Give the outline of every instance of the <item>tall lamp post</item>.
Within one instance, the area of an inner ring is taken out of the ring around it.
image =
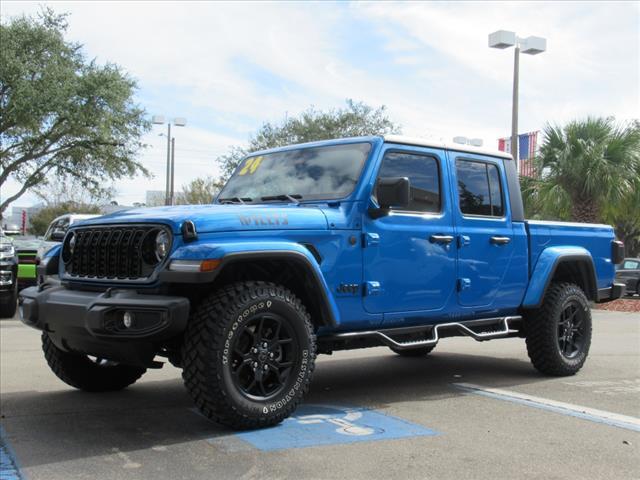
[[[167,153],[166,176],[165,199],[165,205],[173,205],[174,201],[174,178],[175,156],[175,138],[171,136],[171,120],[167,120]],[[182,127],[186,125],[186,118],[180,117],[173,118],[173,125]],[[164,124],[165,120],[164,116],[158,115],[154,115],[152,118],[152,123],[160,125]]]
[[[520,165],[518,153],[518,101],[519,79],[519,56],[520,52],[531,55],[535,55],[546,51],[546,39],[541,37],[531,36],[524,38],[518,37],[515,32],[500,30],[489,35],[488,40],[489,47],[493,48],[504,49],[515,45],[514,58],[513,92],[512,109],[511,152],[516,163],[517,172],[520,173]]]

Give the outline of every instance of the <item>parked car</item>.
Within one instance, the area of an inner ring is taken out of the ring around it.
[[[0,227],[0,318],[9,318],[13,317],[16,311],[18,290],[17,276],[18,266],[18,261],[12,239],[4,234],[4,232]]]
[[[18,259],[18,272],[17,277],[19,290],[36,284],[36,277],[37,251],[40,246],[42,241],[36,237],[19,235],[13,238],[15,248]]]
[[[56,217],[50,224],[42,239],[36,253],[38,258],[42,258],[47,251],[54,246],[58,245],[64,238],[65,235],[70,226],[80,221],[97,217],[101,215],[95,214],[85,214],[69,213]]]
[[[625,258],[621,265],[618,266],[616,273],[616,281],[626,285],[626,294],[631,296],[636,295],[640,295],[640,258]]]
[[[590,301],[604,302],[621,297],[623,285],[614,283],[615,265],[623,260],[623,247],[610,226],[525,220],[515,163],[508,154],[397,136],[373,136],[296,145],[255,153],[244,159],[212,204],[129,210],[90,220],[69,229],[62,244],[49,251],[38,268],[49,280],[22,292],[21,317],[23,322],[42,331],[43,353],[53,372],[67,384],[88,391],[120,390],[135,382],[149,368],[159,368],[158,354],[182,369],[186,388],[203,415],[237,429],[272,426],[291,414],[309,388],[317,353],[383,345],[403,356],[429,355],[441,338],[463,334],[480,341],[524,336],[532,365],[545,375],[575,375],[586,361],[591,343]]]

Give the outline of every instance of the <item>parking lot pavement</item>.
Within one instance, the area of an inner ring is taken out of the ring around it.
[[[529,363],[522,339],[499,340],[481,344],[465,338],[444,339],[427,358],[401,358],[383,347],[320,357],[310,395],[294,417],[271,430],[236,434],[206,420],[195,412],[180,379],[180,371],[169,366],[148,372],[139,383],[124,391],[106,394],[92,394],[76,391],[57,380],[46,365],[40,349],[38,333],[13,320],[0,321],[0,377],[3,455],[0,476],[3,480],[20,475],[32,479],[129,478],[154,479],[319,478],[387,479],[394,478],[546,478],[592,478],[613,479],[640,478],[640,315],[595,311],[594,316],[594,337],[590,356],[583,370],[575,377],[551,378],[538,374]],[[14,457],[19,471],[13,477],[9,465]]]

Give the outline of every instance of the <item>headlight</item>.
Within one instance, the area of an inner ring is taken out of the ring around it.
[[[0,258],[10,258],[14,256],[15,254],[15,249],[13,245],[12,245],[6,244],[8,245],[4,245],[0,246]]]
[[[170,246],[170,242],[169,237],[165,231],[160,231],[157,235],[155,241],[155,253],[158,261],[162,261],[167,255],[169,251]]]
[[[69,250],[71,254],[72,256],[73,254],[75,249],[76,241],[76,236],[73,232],[69,241]]]

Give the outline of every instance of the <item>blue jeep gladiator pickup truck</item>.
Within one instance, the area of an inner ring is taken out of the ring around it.
[[[39,266],[40,285],[21,292],[20,312],[23,323],[41,330],[44,355],[52,371],[67,384],[88,391],[120,390],[133,383],[149,368],[161,367],[160,356],[183,369],[184,384],[202,414],[234,428],[254,428],[276,424],[292,413],[309,387],[317,353],[384,345],[400,355],[427,355],[444,336],[466,335],[480,341],[522,336],[534,367],[548,375],[575,375],[588,356],[592,332],[590,302],[602,302],[621,297],[623,285],[614,284],[615,266],[625,255],[610,226],[525,220],[515,165],[510,155],[410,138],[373,136],[303,144],[254,153],[245,158],[212,204],[129,210],[72,225],[60,246],[49,251]]]

